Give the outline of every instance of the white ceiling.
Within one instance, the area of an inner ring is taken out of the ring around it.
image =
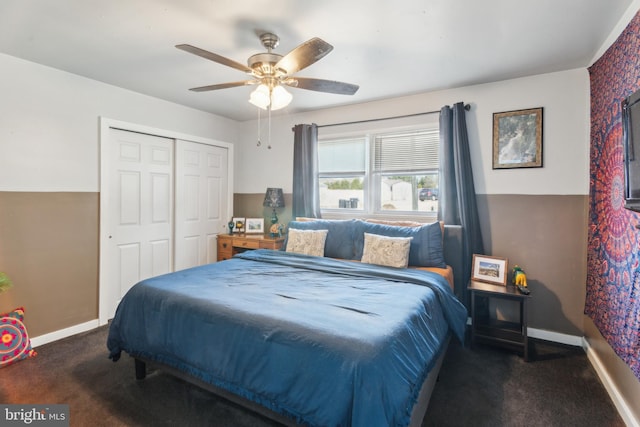
[[[360,90],[352,96],[321,93],[291,88],[294,100],[283,112],[291,113],[506,79],[588,66],[595,55],[633,0],[388,0],[0,0],[0,52],[124,88],[241,121],[256,118],[256,108],[247,102],[252,87],[248,86],[201,93],[191,92],[187,88],[246,79],[242,72],[176,49],[175,44],[191,44],[242,63],[251,55],[264,51],[257,35],[268,30],[282,39],[275,53],[284,54],[311,37],[319,37],[334,46],[333,52],[296,75],[359,84]],[[28,80],[15,84],[28,85]]]

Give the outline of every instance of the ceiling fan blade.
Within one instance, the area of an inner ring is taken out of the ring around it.
[[[329,53],[333,48],[333,46],[319,38],[312,38],[295,48],[278,61],[275,67],[285,70],[288,75],[295,73],[311,65]]]
[[[308,90],[338,94],[351,95],[355,94],[360,87],[357,85],[336,81],[311,78],[296,77],[291,79],[291,83],[286,81],[283,83],[290,86]]]
[[[177,48],[184,51],[191,53],[218,63],[224,65],[237,69],[246,73],[251,73],[252,69],[247,66],[232,60],[216,54],[193,46],[188,44],[180,44],[175,46]]]
[[[245,80],[247,81],[242,81],[226,83],[220,84],[210,85],[199,87],[188,89],[195,92],[200,92],[216,90],[242,86],[248,85],[255,84],[255,80]]]

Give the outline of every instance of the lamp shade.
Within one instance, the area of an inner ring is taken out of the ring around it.
[[[250,95],[249,102],[254,105],[258,107],[266,110],[269,105],[270,105],[271,101],[271,96],[269,88],[265,84],[260,84]]]
[[[282,188],[267,188],[263,204],[264,207],[281,208],[285,206],[283,192]]]
[[[292,95],[284,89],[281,85],[277,85],[274,87],[270,87],[264,84],[260,84],[252,93],[251,91],[249,102],[258,107],[265,110],[269,108],[273,111],[286,107],[292,100]]]
[[[292,95],[288,92],[282,86],[278,85],[272,89],[271,98],[271,110],[273,111],[278,110],[285,107],[290,103],[292,99]]]

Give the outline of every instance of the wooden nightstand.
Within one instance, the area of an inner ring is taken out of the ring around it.
[[[515,286],[507,286],[497,285],[471,280],[468,287],[471,299],[471,320],[472,324],[471,337],[471,345],[479,341],[488,342],[510,348],[521,350],[525,361],[528,361],[528,356],[527,305],[530,295],[525,295],[519,292]],[[519,303],[520,313],[519,322],[509,322],[483,318],[476,313],[476,299],[481,297],[492,298],[515,301]]]
[[[281,248],[285,238],[283,237],[270,237],[269,235],[257,234],[219,234],[217,237],[217,261],[229,259],[236,254],[247,250],[262,249],[269,249],[278,250]]]

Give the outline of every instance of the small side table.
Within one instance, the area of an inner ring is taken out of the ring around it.
[[[472,324],[471,337],[471,347],[477,342],[486,342],[522,351],[524,360],[528,362],[529,350],[527,328],[527,305],[530,295],[524,295],[514,286],[503,286],[471,280],[468,286],[471,299],[471,320]],[[518,323],[481,318],[476,311],[476,300],[481,297],[515,301],[519,303],[520,314]]]

